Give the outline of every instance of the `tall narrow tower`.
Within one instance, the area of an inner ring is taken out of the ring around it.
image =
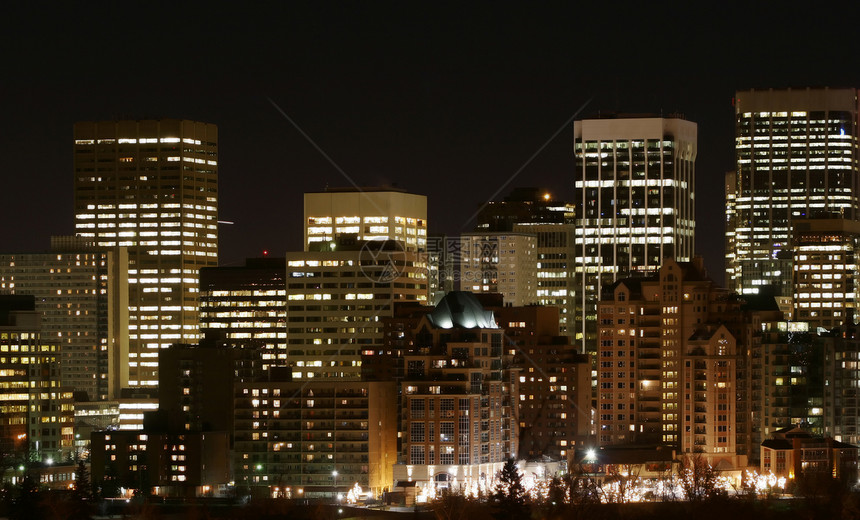
[[[576,163],[575,192],[576,218],[574,291],[577,309],[574,318],[575,341],[583,346],[584,352],[594,354],[597,346],[596,310],[601,291],[618,278],[656,272],[665,258],[689,262],[694,252],[695,206],[694,201],[695,163],[697,151],[697,125],[678,116],[612,116],[578,121],[574,125],[574,143]]]
[[[212,124],[183,120],[164,119],[159,120],[80,122],[74,127],[75,209],[76,234],[92,239],[99,247],[126,246],[129,254],[129,385],[133,387],[155,387],[158,383],[158,352],[174,343],[195,343],[198,338],[198,292],[200,267],[217,265],[217,127]]]

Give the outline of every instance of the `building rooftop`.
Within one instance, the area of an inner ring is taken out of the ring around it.
[[[453,291],[446,294],[427,318],[434,326],[445,329],[456,328],[473,329],[471,328],[494,329],[499,328],[495,320],[493,312],[485,310],[477,298],[471,292],[459,291]]]
[[[326,187],[320,191],[308,192],[311,193],[345,193],[368,192],[389,192],[408,193],[405,189],[397,187],[395,184],[391,186],[357,186],[335,187]]]

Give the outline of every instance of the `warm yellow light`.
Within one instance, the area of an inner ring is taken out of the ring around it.
[[[551,194],[548,193],[544,194],[544,199],[548,201],[549,199],[550,201],[550,195]]]

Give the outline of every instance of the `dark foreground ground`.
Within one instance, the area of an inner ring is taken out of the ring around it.
[[[90,519],[167,520],[343,520],[355,519],[376,520],[620,520],[738,520],[746,519],[765,520],[860,520],[860,493],[838,493],[797,499],[718,498],[696,502],[677,502],[618,504],[591,504],[554,506],[550,504],[504,507],[461,499],[445,500],[426,508],[390,508],[386,510],[337,506],[324,503],[310,504],[284,500],[254,500],[244,504],[221,500],[199,500],[184,502],[145,501],[137,502],[113,501],[96,505],[75,503],[49,495],[42,495],[38,501],[13,505],[0,513],[0,519],[23,520],[86,520]]]
[[[384,510],[333,506],[326,504],[299,504],[284,500],[253,501],[243,505],[209,502],[178,504],[129,504],[100,511],[94,518],[106,518],[184,520],[232,519],[243,520],[342,520],[355,519],[378,520],[516,520],[595,520],[610,519],[633,520],[739,520],[744,519],[767,520],[813,520],[860,519],[860,494],[845,494],[841,496],[816,497],[801,499],[715,499],[706,501],[626,504],[594,504],[578,506],[531,506],[518,510],[465,501],[437,505],[433,508]]]

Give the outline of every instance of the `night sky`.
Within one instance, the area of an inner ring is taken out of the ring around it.
[[[220,218],[236,222],[221,229],[221,264],[236,264],[267,249],[274,254],[301,248],[302,193],[332,186],[394,184],[428,197],[430,232],[460,233],[473,227],[467,219],[524,165],[561,127],[561,131],[497,198],[516,186],[544,186],[559,198],[573,198],[572,125],[561,126],[585,104],[583,117],[600,111],[680,113],[698,124],[697,197],[697,247],[714,279],[723,281],[724,172],[734,169],[732,100],[735,90],[755,87],[860,86],[860,50],[854,30],[855,12],[807,13],[810,3],[761,2],[703,9],[694,2],[672,5],[652,1],[604,8],[501,3],[450,4],[341,2],[273,5],[133,2],[122,5],[79,3],[41,9],[4,6],[0,30],[0,251],[44,251],[52,234],[72,234],[72,129],[74,121],[125,118],[189,118],[219,125]],[[338,166],[332,165],[271,103],[276,103]]]

